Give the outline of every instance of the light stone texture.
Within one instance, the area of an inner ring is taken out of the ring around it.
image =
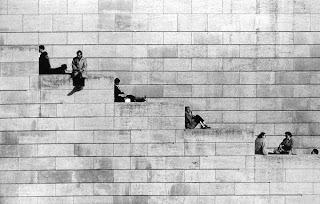
[[[111,0],[90,0],[86,1],[64,0],[0,0],[0,145],[0,184],[0,203],[38,204],[43,203],[116,203],[145,204],[168,203],[172,204],[243,203],[266,203],[270,204],[299,203],[319,203],[319,156],[310,155],[311,149],[319,147],[319,95],[319,64],[320,49],[319,42],[320,4],[318,0]],[[67,96],[73,87],[69,76],[49,76],[38,78],[38,44],[46,45],[52,68],[65,63],[71,71],[71,61],[77,50],[81,49],[88,62],[89,77],[83,90]],[[268,152],[278,146],[286,130],[293,133],[295,141],[294,155],[254,155],[254,138],[261,131],[267,132]],[[147,103],[114,104],[113,99],[113,80],[116,76],[121,79],[120,88],[127,94],[147,97]],[[212,129],[208,130],[184,130],[184,106],[191,106],[193,113],[202,116]]]

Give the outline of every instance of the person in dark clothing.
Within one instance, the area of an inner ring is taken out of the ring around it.
[[[125,102],[124,92],[121,91],[118,86],[120,82],[120,79],[118,78],[117,77],[114,81],[114,102]]]
[[[280,143],[279,147],[274,150],[274,153],[279,154],[292,154],[294,143],[294,139],[293,141],[291,132],[285,132],[285,139]]]
[[[39,48],[39,52],[41,53],[39,59],[39,74],[65,74],[65,72],[67,68],[66,64],[62,64],[61,67],[55,68],[51,68],[50,62],[49,59],[48,54],[45,50],[45,49],[44,45],[40,45]]]
[[[266,149],[266,137],[264,132],[261,132],[257,137],[255,141],[255,154],[258,154],[267,155],[268,153]]]
[[[199,116],[200,115],[195,115],[195,116],[193,115],[191,110],[189,106],[185,107],[185,128],[188,129],[193,129],[199,124],[201,125],[201,129],[204,129],[211,128],[205,124],[204,119]]]
[[[125,102],[127,98],[128,100],[129,98],[130,102],[145,102],[146,100],[146,96],[142,97],[138,97],[131,95],[125,95],[124,92],[122,92],[118,86],[120,82],[120,79],[118,78],[117,77],[114,81],[114,102]]]
[[[311,153],[312,154],[317,154],[318,156],[318,149],[313,149]]]
[[[87,73],[86,71],[87,67],[87,63],[86,59],[82,56],[82,51],[80,50],[77,51],[77,56],[73,58],[72,65],[72,72],[71,76],[73,80],[73,85],[77,91],[82,90],[85,85],[85,78],[87,77]]]

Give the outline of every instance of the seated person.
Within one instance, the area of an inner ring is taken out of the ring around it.
[[[280,143],[279,147],[274,150],[274,153],[277,154],[292,154],[292,153],[294,142],[292,138],[292,136],[291,132],[285,132],[285,137],[281,143]]]
[[[189,106],[185,107],[185,128],[188,129],[193,129],[199,124],[201,125],[201,129],[205,129],[210,128],[210,127],[206,125],[203,119],[198,115],[195,116],[193,115],[191,110]]]
[[[132,102],[145,102],[146,100],[146,96],[142,97],[136,97],[132,95],[125,95],[124,92],[122,92],[118,86],[120,82],[120,79],[118,78],[117,77],[114,81],[114,102],[124,102],[129,99],[131,103]]]
[[[85,59],[82,55],[82,51],[80,50],[78,50],[76,54],[77,54],[77,56],[73,58],[72,65],[72,72],[71,76],[73,80],[73,86],[74,86],[76,90],[82,90],[85,85],[86,72],[87,64],[86,57]]]
[[[39,74],[65,74],[65,72],[67,68],[66,64],[62,64],[61,67],[55,68],[51,68],[50,62],[49,59],[48,54],[45,50],[45,49],[44,45],[40,45],[39,48],[39,52],[41,53],[39,59]]]
[[[317,149],[313,149],[311,153],[311,154],[315,154],[318,155],[318,150]]]
[[[264,132],[261,132],[257,137],[255,141],[255,154],[259,154],[266,155],[269,153],[266,150],[266,137]]]

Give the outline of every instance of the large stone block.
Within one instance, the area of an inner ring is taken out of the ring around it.
[[[23,131],[30,130],[35,130],[37,127],[37,119],[31,118],[16,118],[12,119],[0,119],[0,130],[5,131],[12,131],[25,130]]]
[[[133,34],[134,33],[128,32],[100,32],[98,33],[99,37],[99,43],[102,44],[131,44],[133,40],[132,38]]]
[[[52,31],[52,16],[50,15],[24,15],[23,18],[23,31],[26,32],[35,32],[39,31],[44,32],[48,32]],[[11,19],[10,21],[12,22]]]
[[[28,1],[18,0],[8,0],[8,14],[37,14],[38,12],[38,0],[31,0],[27,2]]]
[[[173,116],[184,116],[184,105],[182,104],[159,103],[132,103],[126,104],[120,103],[116,103],[115,106],[115,116],[132,116],[136,117],[149,116],[164,116],[168,117]]]
[[[74,145],[72,144],[47,144],[49,145],[41,144],[43,145],[38,145],[38,156],[42,157],[47,156],[74,156],[75,154]]]
[[[94,160],[94,169],[130,169],[130,163],[131,157],[95,157]]]
[[[164,3],[163,5],[163,0],[152,0],[147,2],[143,0],[133,0],[133,13],[163,13],[163,9]]]
[[[33,75],[37,75],[38,73],[39,68],[38,67],[38,62],[3,62],[5,63],[0,63],[1,77],[19,77]]]
[[[114,149],[112,144],[78,144],[74,146],[74,154],[78,156],[113,156]]]
[[[133,44],[163,44],[163,34],[160,32],[137,32],[133,33]]]
[[[56,168],[56,162],[54,157],[49,157],[47,158],[19,158],[19,170],[52,170]]]
[[[254,85],[223,85],[223,96],[226,97],[256,97],[256,86]]]
[[[242,169],[238,170],[216,170],[216,182],[254,182],[255,172],[253,169]]]
[[[166,44],[191,44],[192,36],[192,34],[188,32],[164,32],[163,35],[163,43]]]
[[[68,34],[68,44],[98,44],[98,33],[90,32],[85,32],[81,33],[75,32],[71,32],[69,33]]]
[[[133,8],[133,4],[132,0],[123,0],[115,1],[109,0],[105,0],[103,1],[99,1],[98,8],[98,12],[101,13],[131,13]]]
[[[38,50],[39,49],[35,46],[1,46],[0,50],[0,54],[1,58],[0,57],[0,62],[33,62],[38,61],[38,55],[36,54]]]
[[[19,194],[19,185],[15,184],[1,184],[0,187],[0,195],[3,196],[18,196]]]
[[[200,169],[234,169],[245,168],[245,157],[243,156],[212,156],[208,157],[201,157],[200,160]]]
[[[1,163],[0,170],[8,170],[10,171],[15,170],[19,170],[19,159],[17,158],[0,158]]]
[[[37,172],[35,171],[2,171],[1,175],[0,176],[0,183],[15,183],[13,184],[20,183],[36,183],[37,181]]]
[[[54,167],[58,170],[65,170],[72,169],[70,170],[77,169],[93,169],[93,158],[91,157],[57,157],[56,160],[56,167]]]
[[[72,182],[72,171],[39,171],[38,174],[38,183],[68,183]]]
[[[42,14],[63,14],[67,13],[67,0],[39,0],[39,13]]]
[[[96,117],[100,116],[104,116],[106,115],[105,104],[61,104],[57,104],[57,116],[60,117],[83,117],[96,116]]]
[[[193,58],[192,61],[192,70],[197,71],[221,71],[222,69],[222,60],[220,59],[201,58],[200,58]]]
[[[148,145],[148,155],[151,156],[183,156],[184,154],[184,145],[181,143],[175,143],[171,144],[169,143],[167,144],[152,144]]]
[[[222,32],[195,32],[193,33],[192,34],[192,44],[221,44],[222,42],[223,36]]]
[[[114,128],[112,127],[116,127],[116,124],[117,120],[113,121],[115,120],[111,117],[89,117],[87,118],[75,118],[75,129],[78,130],[110,130]]]
[[[193,0],[192,3],[192,12],[195,13],[222,13],[223,6],[223,2],[220,0]]]
[[[32,44],[34,45],[38,44],[38,34],[34,33],[8,33],[7,35],[6,44],[9,45],[28,45]]]
[[[175,131],[173,130],[134,130],[132,131],[131,132],[131,143],[173,143],[175,140]]]
[[[149,31],[177,31],[178,26],[177,23],[178,22],[177,19],[178,18],[176,14],[152,14],[149,18]]]
[[[83,31],[114,31],[115,29],[115,15],[113,14],[86,14],[84,15],[83,16]]]
[[[98,13],[98,0],[90,0],[78,2],[75,0],[68,0],[68,13]]]
[[[131,132],[126,130],[118,130],[120,131],[114,130],[116,131],[94,131],[93,134],[94,143],[130,143],[130,138]]]
[[[211,156],[216,154],[216,144],[214,143],[185,143],[184,146],[184,154],[190,156]]]
[[[208,57],[219,57],[223,58],[226,57],[240,57],[240,46],[238,45],[208,45]]]
[[[113,182],[114,180],[114,174],[113,170],[81,170],[79,171],[73,171],[72,174],[72,180],[75,182]]]
[[[56,187],[56,195],[59,196],[63,196],[80,195],[93,195],[93,188],[94,184],[86,183],[82,183],[78,184],[56,184],[55,189]]]
[[[179,14],[178,17],[178,31],[207,31],[208,29],[208,20],[207,15],[203,14]]]
[[[29,105],[0,105],[0,118],[10,118],[27,117],[39,117],[40,115],[40,105],[38,104],[31,104]]]
[[[259,194],[260,195],[269,194],[271,187],[269,187],[269,183],[235,183],[235,194],[238,195],[255,195]]]
[[[234,184],[230,183],[200,183],[200,195],[234,195],[235,191],[235,189]]]
[[[187,71],[191,70],[191,59],[175,58],[173,59],[164,59],[164,70],[167,71]]]
[[[186,170],[184,174],[184,181],[187,182],[214,182],[216,181],[215,176],[215,170]]]
[[[185,0],[181,1],[177,0],[169,1],[171,0],[164,0],[164,13],[191,13],[192,8],[191,3],[193,1],[189,0]]]
[[[82,16],[80,15],[55,15],[57,16],[53,16],[53,31],[82,31]]]
[[[94,184],[94,195],[129,195],[130,191],[130,185],[127,183],[112,183],[108,184],[106,183],[104,184]]]
[[[270,183],[270,194],[277,194],[284,195],[282,194],[290,195],[294,194],[298,195],[305,194],[313,194],[313,184],[311,183],[282,183],[280,186],[279,183]]]
[[[153,184],[145,183],[133,183],[135,184],[131,184],[131,190],[130,194],[133,195],[166,195],[166,184],[164,183],[151,183]]]
[[[242,0],[238,0],[236,1],[232,0],[228,0],[224,2],[223,3],[223,13],[256,13],[256,6],[257,2],[254,0],[248,0],[250,1]]]
[[[216,155],[254,155],[254,144],[252,143],[217,143],[216,146]]]

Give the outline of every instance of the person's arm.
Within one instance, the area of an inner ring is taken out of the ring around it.
[[[86,58],[83,58],[83,65],[81,69],[81,72],[85,72],[87,69],[87,63]]]
[[[262,151],[263,155],[267,155],[268,153],[266,149],[267,147],[266,141],[263,141],[262,144]]]
[[[75,58],[73,58],[72,65],[72,70],[74,71],[78,71],[79,70],[77,66],[77,63]]]

